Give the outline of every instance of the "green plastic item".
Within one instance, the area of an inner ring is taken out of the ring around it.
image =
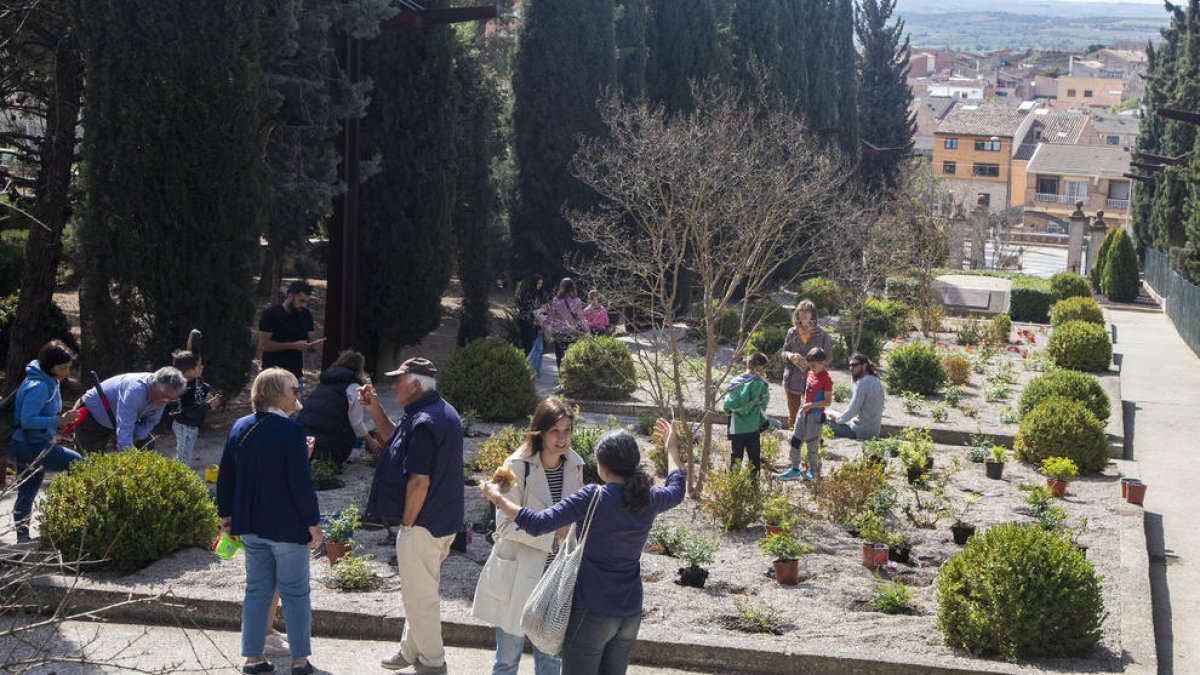
[[[237,552],[243,548],[243,545],[239,538],[223,531],[213,543],[212,551],[218,556],[225,560],[231,559]]]

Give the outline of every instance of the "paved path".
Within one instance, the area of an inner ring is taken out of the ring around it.
[[[1149,484],[1145,500],[1147,544],[1150,554],[1156,640],[1161,673],[1200,673],[1200,527],[1196,526],[1200,507],[1200,492],[1194,480],[1200,473],[1197,456],[1200,445],[1200,359],[1189,350],[1165,315],[1119,311],[1109,311],[1116,330],[1115,352],[1121,355],[1122,396],[1126,404],[1127,430],[1132,416],[1133,457],[1140,465],[1141,478]]]
[[[67,622],[56,631],[42,631],[35,641],[60,657],[74,658],[77,664],[63,663],[32,669],[36,673],[54,672],[63,675],[128,672],[133,668],[141,672],[186,673],[238,673],[243,660],[240,656],[240,635],[236,632],[187,630],[165,627]],[[313,664],[320,673],[343,674],[388,673],[378,665],[380,659],[393,653],[397,645],[392,643],[315,638],[313,642]],[[476,675],[490,672],[493,651],[450,647],[446,652],[450,673]],[[627,671],[632,675],[675,675],[685,672],[634,666]],[[0,656],[28,657],[28,650],[20,647],[17,654],[12,654],[13,641],[0,640]],[[520,675],[532,675],[534,671],[531,656],[522,657]],[[289,673],[290,662],[287,658],[273,659],[279,673]],[[84,665],[78,663],[81,654],[94,664]]]

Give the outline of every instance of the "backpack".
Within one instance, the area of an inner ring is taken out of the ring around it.
[[[0,400],[0,446],[7,446],[10,442],[15,431],[19,428],[19,424],[15,420],[16,404],[17,394],[20,388],[19,386]]]

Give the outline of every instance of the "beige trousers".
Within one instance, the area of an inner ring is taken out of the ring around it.
[[[403,607],[405,618],[400,650],[403,657],[411,663],[438,667],[446,662],[441,628],[439,586],[441,565],[448,555],[455,535],[436,538],[423,526],[400,527],[396,540],[396,548]]]

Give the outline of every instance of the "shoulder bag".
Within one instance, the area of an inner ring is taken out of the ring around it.
[[[572,607],[577,578],[589,530],[602,490],[598,485],[590,502],[581,533],[568,536],[563,546],[530,595],[525,605],[521,622],[522,629],[538,649],[547,654],[556,655],[561,652]]]

